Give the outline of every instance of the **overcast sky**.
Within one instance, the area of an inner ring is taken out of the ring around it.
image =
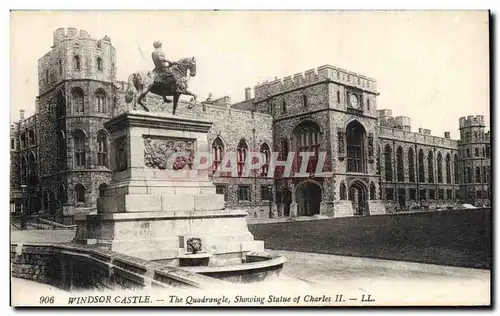
[[[195,55],[197,62],[197,75],[190,82],[190,88],[204,100],[210,92],[216,97],[229,95],[235,103],[244,99],[244,88],[260,82],[297,73],[326,64],[363,74],[377,80],[379,92],[378,109],[391,108],[394,116],[405,115],[411,118],[413,132],[420,127],[431,129],[433,135],[442,136],[444,131],[450,131],[453,138],[458,138],[458,120],[462,115],[485,115],[485,122],[489,125],[489,86],[488,15],[486,11],[374,12],[350,11],[290,11],[286,12],[232,11],[217,12],[209,11],[191,12],[187,11],[101,12],[86,11],[44,12],[26,12],[11,13],[11,120],[18,120],[20,108],[26,109],[26,116],[35,112],[35,98],[38,94],[37,60],[50,50],[53,33],[59,27],[73,27],[86,30],[93,38],[100,38],[108,34],[117,51],[118,79],[125,80],[131,72],[153,68],[150,56],[154,40],[161,40],[167,57],[174,59]]]

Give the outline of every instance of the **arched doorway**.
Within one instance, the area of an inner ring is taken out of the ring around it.
[[[355,215],[368,215],[368,207],[367,202],[368,198],[367,189],[365,185],[359,180],[352,183],[349,188],[348,195],[348,199],[352,202]]]
[[[320,213],[320,205],[322,198],[321,186],[313,182],[307,181],[299,186],[296,191],[296,199],[298,211],[298,216],[312,216]]]

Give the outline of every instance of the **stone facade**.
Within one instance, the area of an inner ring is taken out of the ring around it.
[[[459,124],[461,135],[459,141],[430,135],[429,129],[411,133],[410,119],[402,116],[393,118],[391,110],[378,110],[376,80],[362,75],[327,65],[255,86],[253,98],[248,87],[245,92],[245,101],[234,103],[227,97],[214,100],[210,98],[200,104],[180,101],[177,111],[178,116],[204,119],[214,123],[208,133],[209,148],[217,140],[224,152],[236,152],[239,145],[244,143],[249,152],[258,152],[267,146],[273,151],[295,153],[299,148],[324,152],[326,157],[321,176],[307,169],[307,175],[298,175],[298,163],[290,176],[284,176],[279,172],[268,178],[257,171],[244,176],[221,174],[211,176],[219,194],[224,194],[227,208],[243,208],[253,217],[288,216],[321,214],[339,216],[350,216],[354,214],[376,214],[388,212],[431,204],[451,204],[459,201],[490,200],[490,140],[480,116],[461,118]],[[129,109],[123,98],[128,83],[116,80],[116,52],[109,38],[94,39],[83,30],[59,29],[54,32],[53,48],[38,61],[39,96],[36,101],[36,114],[15,123],[10,131],[14,146],[11,150],[11,200],[18,198],[21,191],[20,184],[26,184],[27,196],[24,206],[33,213],[42,210],[68,215],[95,210],[100,192],[111,180],[109,151],[112,145],[104,126],[105,122]],[[145,99],[151,111],[171,111],[172,105],[151,94]],[[419,177],[419,153],[424,152],[423,179]],[[432,161],[433,182],[429,181],[429,161]],[[476,182],[476,171],[479,167],[481,182]],[[474,181],[467,182],[469,167]],[[413,151],[413,164],[409,162],[409,151]],[[437,169],[441,158],[441,179]],[[272,202],[266,193],[270,185]],[[414,170],[414,179],[410,179],[410,169]],[[402,168],[398,166],[398,159],[402,160]],[[28,181],[28,173],[35,176]],[[34,142],[29,143],[30,134]]]

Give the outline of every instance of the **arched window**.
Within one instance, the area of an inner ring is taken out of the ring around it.
[[[98,150],[97,151],[98,162],[98,166],[108,167],[108,150],[107,137],[106,133],[102,130],[98,132],[97,137]]]
[[[362,173],[366,171],[365,160],[366,155],[365,150],[365,145],[366,131],[364,127],[357,121],[352,121],[347,125],[346,130],[347,154],[347,172],[355,172]]]
[[[241,139],[238,145],[237,150],[237,171],[239,177],[243,174],[245,168],[245,164],[247,156],[248,150],[248,146],[245,141]]]
[[[86,142],[86,138],[85,133],[81,130],[75,130],[73,134],[74,142],[75,164],[78,167],[83,167],[86,165],[85,152]]]
[[[472,179],[472,169],[471,167],[467,167],[466,169],[467,173],[467,183],[471,183],[473,182]]]
[[[469,158],[471,157],[470,149],[468,147],[466,150],[466,157]]]
[[[440,152],[438,152],[437,159],[437,171],[438,183],[443,183],[443,179],[442,164],[442,156]]]
[[[224,155],[224,145],[222,140],[220,137],[216,137],[212,143],[212,151],[213,163],[212,168],[213,172],[215,172],[220,169]]]
[[[75,199],[76,203],[85,203],[85,188],[82,184],[78,183],[79,184],[76,184],[74,188],[75,194]]]
[[[415,182],[415,160],[413,147],[412,149],[411,146],[408,152],[408,157],[409,175],[409,182]]]
[[[419,150],[418,160],[419,178],[419,182],[425,182],[425,174],[424,157],[424,153],[422,149]]]
[[[388,181],[392,181],[393,177],[392,176],[393,172],[392,167],[392,150],[389,144],[387,144],[384,149],[385,172],[385,180]]]
[[[286,102],[284,99],[282,102],[282,114],[286,114],[287,112],[287,107]]]
[[[479,157],[479,150],[476,146],[475,151],[475,157]]]
[[[320,130],[318,125],[313,122],[307,121],[300,124],[295,128],[293,132],[295,139],[296,143],[298,163],[295,169],[300,170],[302,163],[303,157],[298,155],[302,152],[312,152],[313,156],[309,160],[306,168],[306,172],[312,172],[315,170],[320,146]]]
[[[344,182],[342,181],[340,185],[340,199],[342,200],[346,200],[347,196],[346,195],[346,187]]]
[[[106,113],[107,109],[106,108],[106,96],[105,92],[101,89],[100,89],[96,91],[95,96],[96,109],[98,113]]]
[[[476,183],[481,183],[481,171],[479,166],[477,167],[476,168],[475,172],[476,178]]]
[[[99,197],[101,198],[105,196],[105,193],[108,185],[106,183],[102,183],[99,187],[98,189],[99,191]]]
[[[372,181],[370,184],[370,199],[372,200],[376,200],[376,188],[374,183]]]
[[[482,157],[485,157],[485,147],[482,147]]]
[[[458,156],[456,153],[454,156],[453,166],[454,164],[454,183],[457,184],[459,183],[459,169],[458,160]]]
[[[451,184],[451,157],[449,153],[446,156],[446,182],[447,184]]]
[[[428,168],[428,175],[429,183],[434,183],[434,176],[433,153],[430,149],[429,151],[427,160]]]
[[[104,70],[103,69],[102,63],[102,59],[99,57],[97,57],[97,69],[100,71]]]
[[[400,182],[404,182],[404,169],[403,154],[403,150],[401,146],[400,145],[397,149],[396,153],[397,167],[397,180]]]
[[[81,88],[76,88],[74,89],[73,89],[71,94],[72,96],[72,102],[74,110],[77,113],[84,113],[84,94]]]
[[[267,177],[268,172],[269,168],[270,156],[271,154],[269,146],[268,147],[267,143],[264,143],[260,148],[260,153],[262,153],[264,155],[265,159],[265,163],[262,165],[261,170],[261,176],[263,177]]]
[[[74,70],[80,70],[81,68],[80,61],[80,57],[77,55],[76,54],[73,58],[73,66]]]

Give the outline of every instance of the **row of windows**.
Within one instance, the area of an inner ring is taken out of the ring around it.
[[[252,190],[250,185],[239,185],[237,194],[238,198],[238,201],[244,202],[247,201],[251,201]],[[272,201],[272,188],[268,185],[262,185],[260,188],[260,195],[261,201]],[[216,194],[224,194],[224,200],[226,201],[228,200],[227,191],[227,185],[216,185]]]
[[[482,148],[481,146],[482,157],[490,158],[490,146],[483,146]],[[474,147],[474,157],[480,157],[480,150],[477,146],[475,149]],[[467,147],[465,156],[468,158],[471,158],[471,152],[469,148],[468,149]]]
[[[306,109],[309,107],[308,98],[306,95],[303,95],[302,98],[302,106]],[[281,113],[283,114],[287,114],[287,104],[285,100],[282,100],[281,109]],[[340,104],[340,91],[337,91],[337,103]],[[367,110],[370,110],[370,99],[367,99]],[[361,100],[363,100],[362,97]],[[361,106],[363,105],[362,103]]]
[[[86,154],[87,138],[85,134],[82,130],[75,130],[73,133],[74,151],[75,167],[86,167]],[[102,130],[97,133],[97,162],[98,166],[108,167],[108,139],[106,133]],[[60,154],[65,156],[65,150]]]
[[[442,200],[449,199],[447,200],[459,199],[459,190],[455,190],[455,196],[452,189],[427,189],[429,190],[423,189],[418,190],[419,194],[417,197],[417,189],[413,188],[409,188],[408,191],[409,200],[427,200],[425,199],[436,200],[436,191],[437,193],[437,199]],[[406,188],[400,188],[397,190],[398,194],[396,198],[394,188],[385,188],[385,200],[406,200]],[[446,191],[446,196],[444,195]]]
[[[481,167],[477,166],[475,169],[475,183],[489,183],[491,179],[491,170],[490,166],[483,166],[481,171]],[[464,175],[465,183],[474,183],[473,180],[472,167],[466,167],[464,170],[465,174]]]
[[[340,186],[340,200],[347,200],[348,196],[346,186],[344,182],[345,181],[341,181]],[[372,182],[370,182],[369,189],[369,199],[372,200],[377,200],[376,192],[376,188],[374,183]],[[354,199],[350,196],[354,194],[351,192],[349,192],[349,200],[350,200]]]
[[[434,154],[432,150],[428,151],[427,160],[424,155],[424,151],[420,148],[418,156],[418,182],[425,182],[425,164],[427,164],[428,182],[433,183],[435,182],[434,163]],[[386,145],[384,149],[385,173],[385,181],[393,181],[393,155],[391,145]],[[396,180],[403,183],[405,176],[403,150],[401,146],[398,146],[396,153]],[[416,179],[415,174],[416,169],[415,164],[414,152],[413,148],[409,148],[407,156],[408,162],[408,182],[415,182]],[[437,171],[437,183],[443,183],[443,159],[442,154],[438,152],[436,161]],[[451,161],[451,157],[449,153],[445,157],[446,183],[450,184],[452,182]],[[455,183],[458,183],[458,157],[455,153],[453,164],[455,179]]]
[[[73,64],[73,70],[80,71],[82,67],[81,66],[81,59],[79,55],[75,55],[72,62]],[[98,72],[103,70],[103,61],[101,57],[97,57],[96,60],[96,64]],[[61,75],[63,71],[62,61],[60,58],[57,62],[57,64],[59,75]],[[45,70],[45,80],[48,84],[50,78],[50,74],[49,69]]]
[[[71,101],[72,107],[75,113],[83,114],[85,111],[84,93],[82,89],[77,87],[72,90],[71,95]],[[95,108],[98,113],[107,114],[107,95],[103,89],[100,88],[96,90],[94,96],[94,100]]]
[[[34,145],[36,144],[36,140],[35,133],[33,130],[29,130],[28,132],[22,133],[19,137],[20,149],[24,149]],[[11,138],[11,149],[15,150],[15,139]]]

